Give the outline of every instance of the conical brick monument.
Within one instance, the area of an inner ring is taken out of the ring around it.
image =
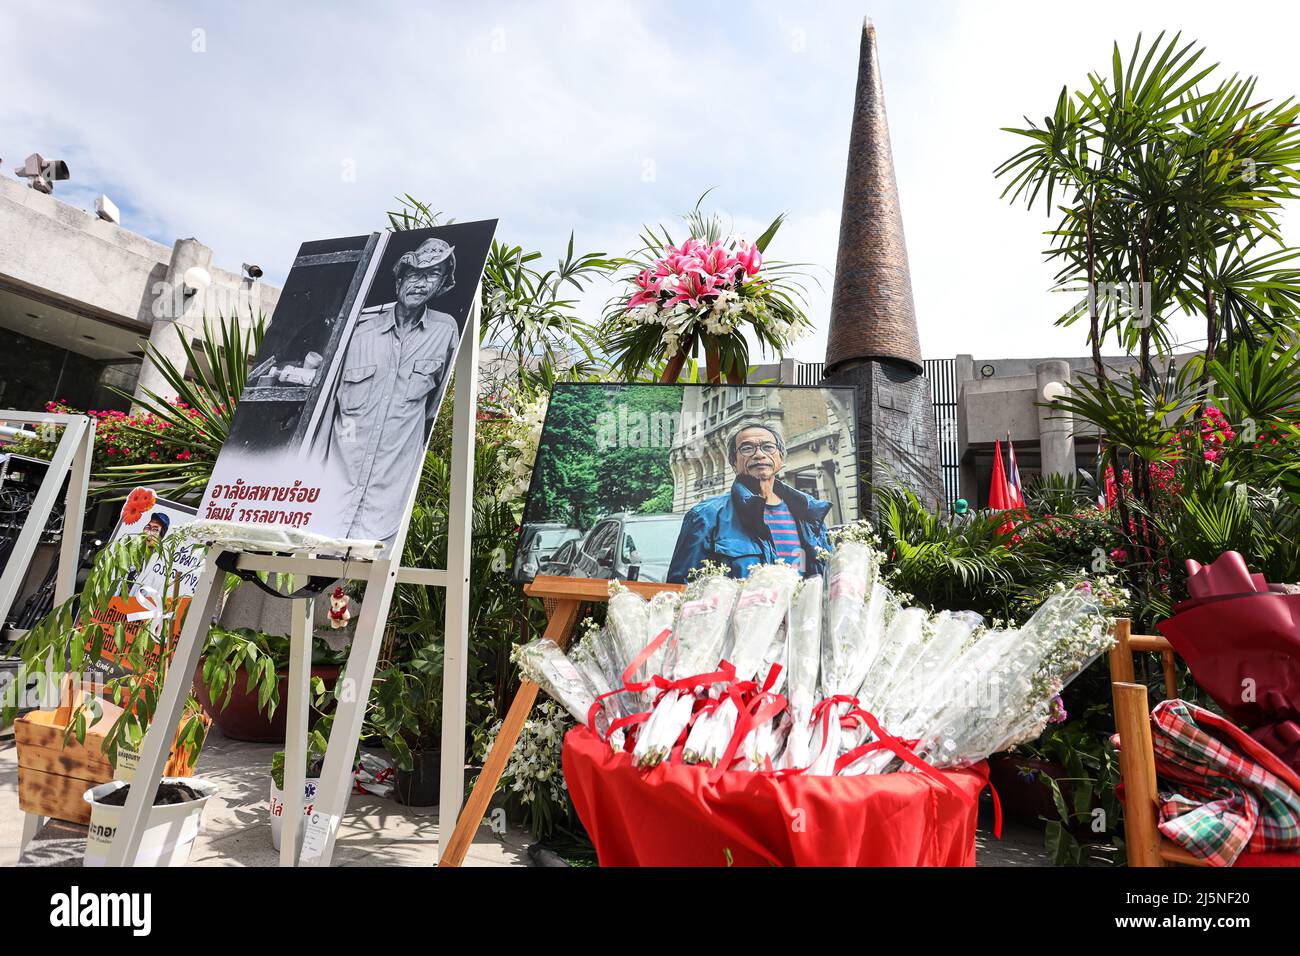
[[[830,385],[854,385],[857,389],[863,501],[870,502],[873,487],[895,484],[913,489],[931,508],[943,501],[934,413],[922,363],[905,240],[881,82],[874,25],[867,18],[863,30],[823,383]],[[863,513],[874,514],[870,504]]]

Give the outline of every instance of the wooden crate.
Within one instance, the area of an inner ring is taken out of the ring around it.
[[[83,824],[89,823],[90,807],[82,798],[86,790],[114,779],[113,769],[103,750],[105,737],[122,712],[122,707],[101,699],[102,716],[87,729],[84,744],[73,738],[64,743],[64,735],[72,714],[71,702],[55,710],[38,710],[18,717],[14,724],[18,763],[19,807],[25,812]],[[174,745],[164,771],[165,776],[187,776],[197,759],[184,752],[178,753]],[[71,695],[66,693],[61,699],[71,701]]]

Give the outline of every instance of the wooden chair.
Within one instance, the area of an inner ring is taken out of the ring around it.
[[[1168,864],[1203,866],[1208,865],[1161,835],[1158,829],[1158,795],[1147,686],[1135,682],[1134,653],[1155,652],[1161,655],[1166,698],[1179,697],[1175,664],[1175,652],[1168,640],[1160,636],[1132,634],[1129,619],[1117,619],[1114,628],[1115,643],[1109,657],[1116,728],[1120,739],[1120,768],[1124,789],[1125,820],[1124,825],[1128,864],[1134,867],[1159,867]]]

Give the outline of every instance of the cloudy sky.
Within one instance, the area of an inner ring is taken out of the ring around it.
[[[124,225],[164,242],[192,235],[214,248],[219,266],[259,263],[272,281],[282,279],[299,241],[380,229],[396,195],[411,193],[457,219],[500,217],[500,238],[558,257],[572,229],[579,249],[628,253],[643,222],[671,222],[712,186],[711,202],[751,238],[779,211],[790,217],[769,252],[777,258],[812,263],[823,287],[809,305],[819,329],[793,349],[799,359],[822,359],[862,19],[868,13],[876,24],[923,349],[928,358],[967,352],[986,358],[1085,354],[1083,331],[1051,326],[1064,304],[1040,255],[1047,217],[1003,202],[991,170],[1019,146],[1002,128],[1048,112],[1063,84],[1078,88],[1089,71],[1108,67],[1111,43],[1170,29],[1202,41],[1225,72],[1257,73],[1267,97],[1300,93],[1300,58],[1293,52],[1300,7],[1182,2],[1091,2],[1080,19],[1078,5],[986,2],[787,3],[478,2],[474,3],[64,3],[53,5],[6,4],[0,11],[0,153],[7,171],[32,150],[67,160],[74,176],[56,195],[85,208],[103,191],[122,208]],[[595,289],[583,307],[595,314],[609,289]]]

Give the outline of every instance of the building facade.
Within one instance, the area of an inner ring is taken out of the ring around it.
[[[137,395],[145,388],[170,397],[165,379],[144,359],[143,342],[148,341],[183,368],[186,360],[179,331],[193,342],[201,337],[204,317],[237,316],[244,324],[272,314],[280,291],[271,284],[213,266],[213,251],[191,237],[166,246],[15,180],[0,179],[0,408],[41,411],[50,400],[63,400],[78,408],[125,409],[132,403],[113,389]]]

